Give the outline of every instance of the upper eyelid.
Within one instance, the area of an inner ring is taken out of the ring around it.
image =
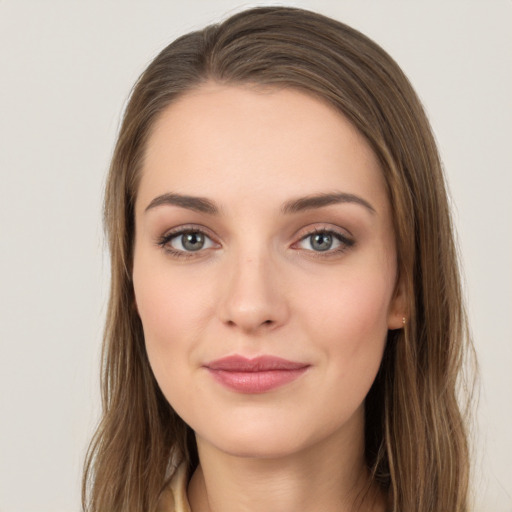
[[[333,233],[343,237],[353,239],[354,236],[349,229],[334,224],[328,223],[323,223],[313,223],[308,225],[301,228],[295,232],[294,237],[300,240],[312,234],[319,233]]]
[[[308,232],[303,235],[295,242],[292,245],[299,243],[311,236],[317,234],[331,234],[341,242],[350,245],[354,245],[355,241],[352,236],[348,236],[336,230],[332,229],[315,229],[309,232]]]
[[[314,223],[304,226],[297,230],[291,238],[293,239],[292,245],[316,233],[332,233],[344,239],[348,239],[353,240],[353,235],[347,228],[343,228],[339,226],[328,223]],[[173,238],[189,232],[199,232],[208,237],[217,244],[221,244],[221,237],[217,236],[212,230],[203,225],[190,223],[192,224],[185,224],[168,229],[161,235],[157,236],[157,242],[160,244],[167,242]]]
[[[209,230],[203,229],[202,227],[192,226],[180,226],[166,231],[164,234],[156,237],[155,244],[160,248],[170,252],[185,254],[192,256],[194,252],[183,251],[178,249],[172,249],[168,247],[172,240],[186,233],[194,232],[198,232],[210,239],[213,244],[219,245],[218,241],[215,237],[210,235]],[[197,251],[197,255],[204,252],[207,249],[201,249]]]
[[[199,232],[213,239],[219,238],[212,234],[211,230],[203,226],[199,225],[190,225],[183,225],[172,228],[164,232],[158,239],[168,238],[172,238],[180,235],[185,233],[194,232]]]

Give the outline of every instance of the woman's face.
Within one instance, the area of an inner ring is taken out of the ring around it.
[[[156,378],[166,398],[202,442],[228,453],[246,456],[269,457],[294,453],[328,440],[360,441],[363,423],[363,402],[380,366],[388,329],[401,328],[403,310],[400,296],[396,294],[396,251],[390,209],[381,170],[367,143],[346,119],[322,102],[294,89],[267,90],[210,83],[181,97],[161,115],[149,140],[136,203],[136,232],[133,277],[137,307],[143,325],[148,356]]]

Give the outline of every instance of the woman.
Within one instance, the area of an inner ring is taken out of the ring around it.
[[[105,213],[112,260],[111,293],[104,345],[103,418],[90,448],[84,479],[84,509],[94,511],[183,511],[276,510],[467,511],[468,451],[464,422],[455,396],[467,335],[447,198],[437,150],[424,111],[404,74],[382,49],[355,30],[318,14],[291,8],[260,8],[238,13],[221,24],[181,37],[162,51],[138,80],[126,110],[107,183]]]

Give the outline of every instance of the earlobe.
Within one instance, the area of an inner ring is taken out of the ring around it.
[[[406,298],[403,283],[400,279],[396,287],[395,292],[390,304],[388,316],[388,330],[394,330],[404,328],[407,322],[407,317]]]
[[[395,313],[391,313],[388,317],[388,328],[389,330],[393,330],[400,329],[405,327],[407,321],[406,317],[403,313],[397,312]]]

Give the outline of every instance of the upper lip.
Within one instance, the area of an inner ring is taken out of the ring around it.
[[[238,372],[256,372],[286,370],[297,370],[309,366],[308,364],[299,362],[290,361],[279,357],[268,355],[264,355],[249,359],[238,355],[233,355],[209,362],[203,366],[211,370]]]

